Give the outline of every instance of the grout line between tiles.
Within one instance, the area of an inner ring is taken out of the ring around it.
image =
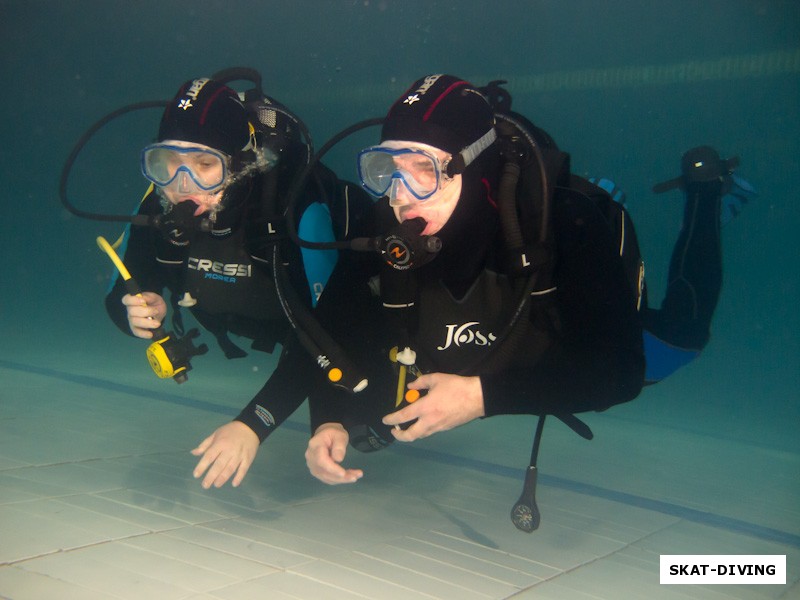
[[[563,576],[610,557],[623,551],[641,542],[674,526],[677,523],[670,523],[656,530],[650,532],[643,536],[607,553],[575,565],[566,569],[561,570],[549,577],[545,577],[540,581],[521,589],[503,600],[509,600],[546,582],[553,582]],[[597,600],[604,600],[601,596]]]
[[[0,567],[22,565],[25,563],[49,556],[60,554],[66,554],[77,551],[83,550],[89,548],[102,546],[111,543],[124,541],[150,535],[157,532],[148,531],[120,537],[105,539],[101,541],[84,544],[68,548],[62,548],[46,552],[33,556],[22,558],[0,563]],[[178,528],[174,528],[164,531],[171,531]]]

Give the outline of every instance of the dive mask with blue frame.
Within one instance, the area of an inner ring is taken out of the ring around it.
[[[358,156],[358,173],[361,184],[370,194],[378,198],[388,195],[393,186],[402,183],[415,198],[421,201],[427,200],[445,183],[453,179],[446,173],[449,159],[442,162],[432,153],[426,150],[412,147],[396,149],[380,145],[363,149]]]
[[[156,143],[144,148],[141,155],[141,169],[144,176],[155,185],[162,188],[172,186],[182,193],[206,193],[216,191],[223,187],[228,177],[230,157],[209,147],[197,146],[186,147],[162,143]]]

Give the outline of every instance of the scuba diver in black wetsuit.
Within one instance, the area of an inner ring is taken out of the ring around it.
[[[382,128],[382,145],[362,151],[358,163],[363,186],[381,199],[374,206],[371,231],[381,254],[344,253],[314,313],[324,327],[368,374],[369,387],[354,396],[333,388],[315,374],[313,365],[302,352],[287,352],[263,389],[237,418],[264,440],[293,410],[298,397],[309,395],[314,432],[307,455],[311,473],[330,484],[356,480],[361,472],[340,467],[349,438],[362,449],[385,446],[393,437],[407,441],[493,414],[553,412],[564,413],[603,408],[635,398],[642,386],[644,369],[641,328],[634,294],[605,218],[585,194],[570,192],[567,156],[554,149],[545,158],[553,163],[553,174],[526,169],[529,185],[554,196],[552,215],[540,215],[532,208],[523,211],[525,235],[535,240],[541,228],[547,237],[508,252],[505,221],[516,186],[500,176],[502,164],[533,161],[526,149],[498,144],[494,109],[473,85],[446,74],[419,80],[392,108]],[[234,484],[240,482],[250,463],[225,452],[204,455],[194,472],[205,484],[220,486],[235,472]],[[427,391],[427,396],[395,413],[406,391],[399,374],[410,379],[423,372],[409,387]],[[416,420],[407,430],[390,432],[395,424]],[[585,181],[586,188],[602,196],[606,193]],[[537,226],[552,219],[554,227]],[[553,263],[551,247],[559,258]]]
[[[263,440],[294,410],[292,397],[309,394],[313,435],[305,455],[312,475],[329,484],[351,483],[363,476],[362,470],[342,467],[348,442],[363,452],[383,448],[395,439],[413,441],[479,418],[500,414],[554,414],[580,431],[569,417],[576,412],[604,409],[636,397],[647,379],[652,382],[681,366],[672,356],[645,358],[645,347],[696,353],[708,339],[708,326],[719,290],[719,278],[704,273],[720,273],[719,226],[720,195],[730,183],[732,164],[701,148],[686,153],[683,175],[666,187],[682,187],[687,192],[687,217],[675,251],[668,295],[661,310],[647,309],[642,266],[631,222],[601,181],[596,185],[569,173],[569,161],[547,134],[516,113],[494,111],[479,89],[451,75],[431,75],[416,82],[393,105],[384,121],[380,144],[359,153],[359,173],[363,186],[378,199],[371,217],[378,255],[343,254],[314,313],[324,326],[368,373],[369,387],[355,396],[328,386],[301,352],[287,352],[263,389],[237,417]],[[234,472],[239,484],[250,466],[232,454],[204,455],[194,472],[207,485],[222,486]]]
[[[169,309],[162,290],[170,290],[174,330],[183,335],[180,307],[188,308],[200,324],[215,336],[227,359],[247,356],[229,337],[230,333],[252,340],[251,349],[272,353],[277,342],[283,344],[291,329],[280,294],[274,282],[273,261],[276,243],[281,249],[279,262],[299,304],[309,308],[315,304],[338,257],[335,250],[305,250],[287,241],[282,217],[289,189],[310,158],[310,148],[302,141],[300,123],[284,106],[261,94],[241,100],[237,92],[217,80],[204,78],[187,81],[164,109],[156,141],[142,151],[142,171],[151,184],[138,209],[138,215],[160,220],[158,227],[129,226],[122,241],[124,264],[142,291],[132,295],[121,275],[114,282],[104,301],[111,319],[123,332],[147,339],[164,323]],[[361,188],[338,180],[332,172],[318,163],[294,205],[294,219],[307,237],[320,240],[347,239],[357,226],[359,214],[372,203]]]
[[[171,226],[156,228],[130,227],[123,241],[126,264],[144,292],[140,298],[126,293],[121,277],[116,279],[105,300],[109,315],[121,330],[146,339],[164,320],[168,306],[159,293],[166,287],[171,292],[174,306],[189,307],[198,321],[216,337],[228,359],[247,355],[228,338],[228,332],[252,339],[252,348],[272,353],[276,343],[284,340],[289,327],[276,295],[269,269],[276,216],[282,208],[279,204],[297,171],[305,165],[307,150],[296,127],[283,116],[283,107],[271,100],[260,108],[265,111],[275,108],[267,119],[274,124],[275,134],[259,135],[236,91],[211,79],[195,79],[184,84],[164,111],[156,142],[142,152],[142,171],[152,184],[138,208],[139,215],[165,215]],[[328,228],[328,236],[347,237],[351,223],[344,212],[364,201],[362,192],[350,184],[340,183],[330,171],[320,166],[315,174],[320,188],[310,184],[296,210],[301,227]],[[293,245],[286,245],[290,279],[308,307],[314,304],[336,260],[336,251],[301,251]]]

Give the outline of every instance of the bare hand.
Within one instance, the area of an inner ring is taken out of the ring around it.
[[[415,402],[398,411],[385,416],[382,421],[385,425],[395,426],[416,420],[406,431],[395,427],[392,432],[397,440],[407,442],[427,437],[437,432],[444,431],[457,427],[485,415],[480,377],[465,377],[451,374],[434,373],[421,376],[407,385],[409,389],[428,390],[427,394]]]
[[[305,454],[307,465],[312,475],[323,482],[332,485],[346,483],[354,483],[363,476],[363,471],[356,469],[346,469],[340,464],[345,458],[349,435],[342,425],[337,423],[327,423],[320,426],[310,440]]]
[[[194,478],[200,478],[208,470],[201,484],[205,490],[213,485],[218,488],[224,485],[235,471],[236,474],[232,482],[232,487],[238,487],[244,478],[256,455],[259,445],[259,439],[255,432],[242,422],[233,421],[220,427],[190,452],[195,456],[203,456],[193,471]]]
[[[122,297],[122,302],[126,307],[129,326],[131,331],[135,336],[146,339],[151,339],[153,335],[152,330],[160,326],[167,312],[167,307],[165,301],[160,295],[153,292],[142,292],[142,296],[135,296],[128,294]]]

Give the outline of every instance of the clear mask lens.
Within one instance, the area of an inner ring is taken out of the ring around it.
[[[411,194],[418,200],[426,200],[438,190],[443,179],[442,168],[438,158],[425,150],[411,148],[403,149],[392,149],[378,146],[364,149],[358,156],[358,171],[362,186],[371,194],[377,197],[385,196],[391,190],[395,196],[397,182],[402,182]]]
[[[141,164],[142,172],[147,179],[159,187],[174,185],[182,193],[191,193],[195,191],[207,192],[222,187],[227,179],[229,159],[223,154],[212,149],[200,148],[187,148],[163,144],[156,144],[147,147],[142,151]]]

